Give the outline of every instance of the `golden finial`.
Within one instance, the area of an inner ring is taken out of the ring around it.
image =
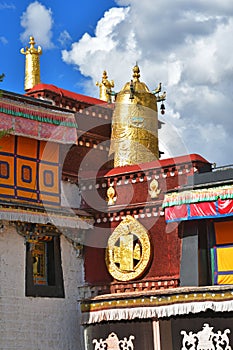
[[[100,92],[99,97],[100,99],[105,101],[109,103],[111,103],[111,96],[115,94],[112,91],[112,87],[114,87],[114,82],[113,80],[109,81],[108,78],[108,76],[106,70],[103,71],[102,81],[101,83],[97,82],[96,81],[96,86],[99,86],[99,90]]]
[[[102,82],[107,80],[108,76],[106,70],[103,71]]]
[[[133,69],[133,80],[134,82],[139,81],[140,75],[140,70],[137,64],[137,62]]]
[[[36,85],[40,83],[40,66],[39,57],[42,53],[42,49],[39,45],[37,49],[35,47],[35,41],[33,36],[30,36],[30,42],[29,40],[30,47],[26,47],[26,49],[22,48],[20,52],[25,55],[26,59],[25,60],[25,82],[24,87],[25,91],[26,91],[32,88]]]

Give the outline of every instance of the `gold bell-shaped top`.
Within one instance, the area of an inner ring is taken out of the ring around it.
[[[158,139],[158,124],[157,101],[156,97],[149,89],[146,84],[140,81],[140,70],[137,64],[133,67],[133,76],[131,81],[126,83],[122,89],[117,95],[115,105],[112,123],[112,129],[110,150],[110,154],[114,152],[114,167],[136,164],[153,161],[159,158]]]

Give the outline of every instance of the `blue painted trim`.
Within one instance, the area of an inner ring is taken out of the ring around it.
[[[191,220],[189,221],[193,220],[197,220],[209,218],[209,219],[220,218],[229,217],[233,216],[233,213],[229,213],[231,214],[219,214],[211,216],[195,216],[184,218],[179,218],[170,220],[166,220],[167,223],[172,222],[177,222]]]
[[[59,160],[58,169],[58,185],[59,187],[58,186],[59,196],[59,202],[61,205],[61,189],[62,173],[61,158],[61,146],[57,146],[59,147],[58,162]]]
[[[13,157],[14,155],[14,153],[8,152],[2,152],[1,150],[0,155],[6,156],[10,156]]]
[[[60,202],[55,202],[47,201],[43,200],[43,204],[48,204],[54,206],[59,206],[60,208]]]
[[[43,172],[43,176],[44,184],[47,188],[48,187],[52,188],[54,185],[54,173],[50,170],[44,170]],[[48,175],[50,175],[51,179],[51,181],[49,182],[46,181],[47,174]]]
[[[17,197],[17,148],[18,140],[18,136],[15,136],[14,139],[14,196]]]
[[[40,163],[43,164],[55,166],[59,166],[59,163],[57,162],[51,162],[40,159]]]
[[[12,195],[2,194],[0,194],[0,198],[8,198],[12,199]]]
[[[18,196],[17,199],[27,201],[27,202],[38,203],[37,199],[34,199],[26,197]],[[49,201],[43,201],[43,203],[48,204],[54,206],[60,206],[60,203]],[[1,194],[0,193],[0,198],[7,198],[12,199],[12,196]]]
[[[43,195],[47,195],[55,197],[60,197],[59,193],[53,193],[45,191],[43,191],[39,192]]]
[[[0,182],[0,187],[5,188],[7,188],[14,189],[14,185],[1,184]]]
[[[39,176],[40,156],[40,151],[41,143],[38,139],[37,144],[37,157],[36,162],[37,160],[36,169],[36,185],[37,197],[37,201],[40,202],[41,202],[40,193],[40,185]]]
[[[214,254],[214,284],[217,285],[218,283],[218,269],[217,256],[216,247],[213,248]]]
[[[31,183],[32,181],[32,168],[30,166],[26,165],[22,165],[21,170],[21,180],[26,183]],[[29,170],[29,179],[26,179],[24,176],[24,170],[27,169]]]
[[[216,244],[216,248],[228,248],[228,247],[232,248],[233,246],[233,244],[229,244],[225,243],[227,244]]]

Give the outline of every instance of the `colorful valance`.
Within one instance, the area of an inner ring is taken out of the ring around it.
[[[8,207],[0,207],[0,220],[14,221],[18,221],[34,223],[43,224],[48,224],[48,223],[52,224],[56,227],[64,227],[80,229],[91,229],[92,219],[85,217],[81,217],[74,215],[69,215],[61,212],[61,213],[50,212],[34,211],[33,210]]]
[[[179,206],[184,204],[188,204],[201,202],[216,201],[219,199],[217,198],[223,199],[221,200],[228,199],[233,199],[233,185],[229,185],[225,186],[221,186],[217,187],[206,188],[199,190],[191,190],[179,192],[174,192],[165,195],[162,207],[165,208],[173,206]]]
[[[233,216],[233,200],[231,199],[225,200],[219,199],[213,202],[212,201],[177,205],[165,208],[165,216],[166,222],[173,222],[178,221],[198,219],[211,218],[220,218],[229,216]]]
[[[164,200],[162,206],[165,211],[165,218],[167,222],[168,222],[197,219],[210,218],[218,218],[233,215],[233,185],[228,185],[216,187],[206,188],[198,190],[191,190],[179,192],[174,192],[165,195]]]
[[[123,320],[161,318],[187,314],[191,313],[196,314],[203,312],[209,309],[215,312],[220,312],[233,311],[233,292],[229,287],[211,286],[213,287],[183,288],[177,288],[166,293],[157,292],[153,291],[153,295],[145,294],[125,295],[122,298],[116,295],[112,295],[112,297],[97,297],[94,299],[83,302],[81,306],[82,310],[82,320],[84,324],[88,324]]]
[[[0,130],[12,130],[11,134],[35,138],[39,140],[48,140],[63,143],[76,143],[77,139],[77,131],[76,133],[77,125],[75,119],[74,114],[66,112],[59,112],[55,110],[51,110],[31,105],[27,107],[21,103],[13,101],[0,100]]]

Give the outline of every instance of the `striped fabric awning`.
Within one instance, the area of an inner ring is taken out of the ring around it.
[[[37,140],[52,141],[67,144],[74,144],[77,140],[77,131],[76,133],[77,126],[74,114],[69,112],[64,112],[55,110],[47,109],[46,108],[22,103],[2,98],[0,102],[0,130],[12,130],[10,133],[15,135],[38,139]]]
[[[57,227],[62,227],[82,229],[90,229],[92,226],[92,219],[88,217],[75,215],[75,213],[68,213],[60,211],[61,212],[52,212],[36,211],[28,209],[17,208],[7,207],[0,207],[0,220],[15,221],[19,221],[32,223],[45,224],[52,224]]]
[[[165,195],[162,207],[165,211],[165,218],[167,222],[177,221],[198,219],[209,218],[217,218],[229,216],[233,216],[233,185],[229,185],[227,186],[222,186],[209,188],[205,188],[200,190],[193,190],[178,192],[173,192]]]

